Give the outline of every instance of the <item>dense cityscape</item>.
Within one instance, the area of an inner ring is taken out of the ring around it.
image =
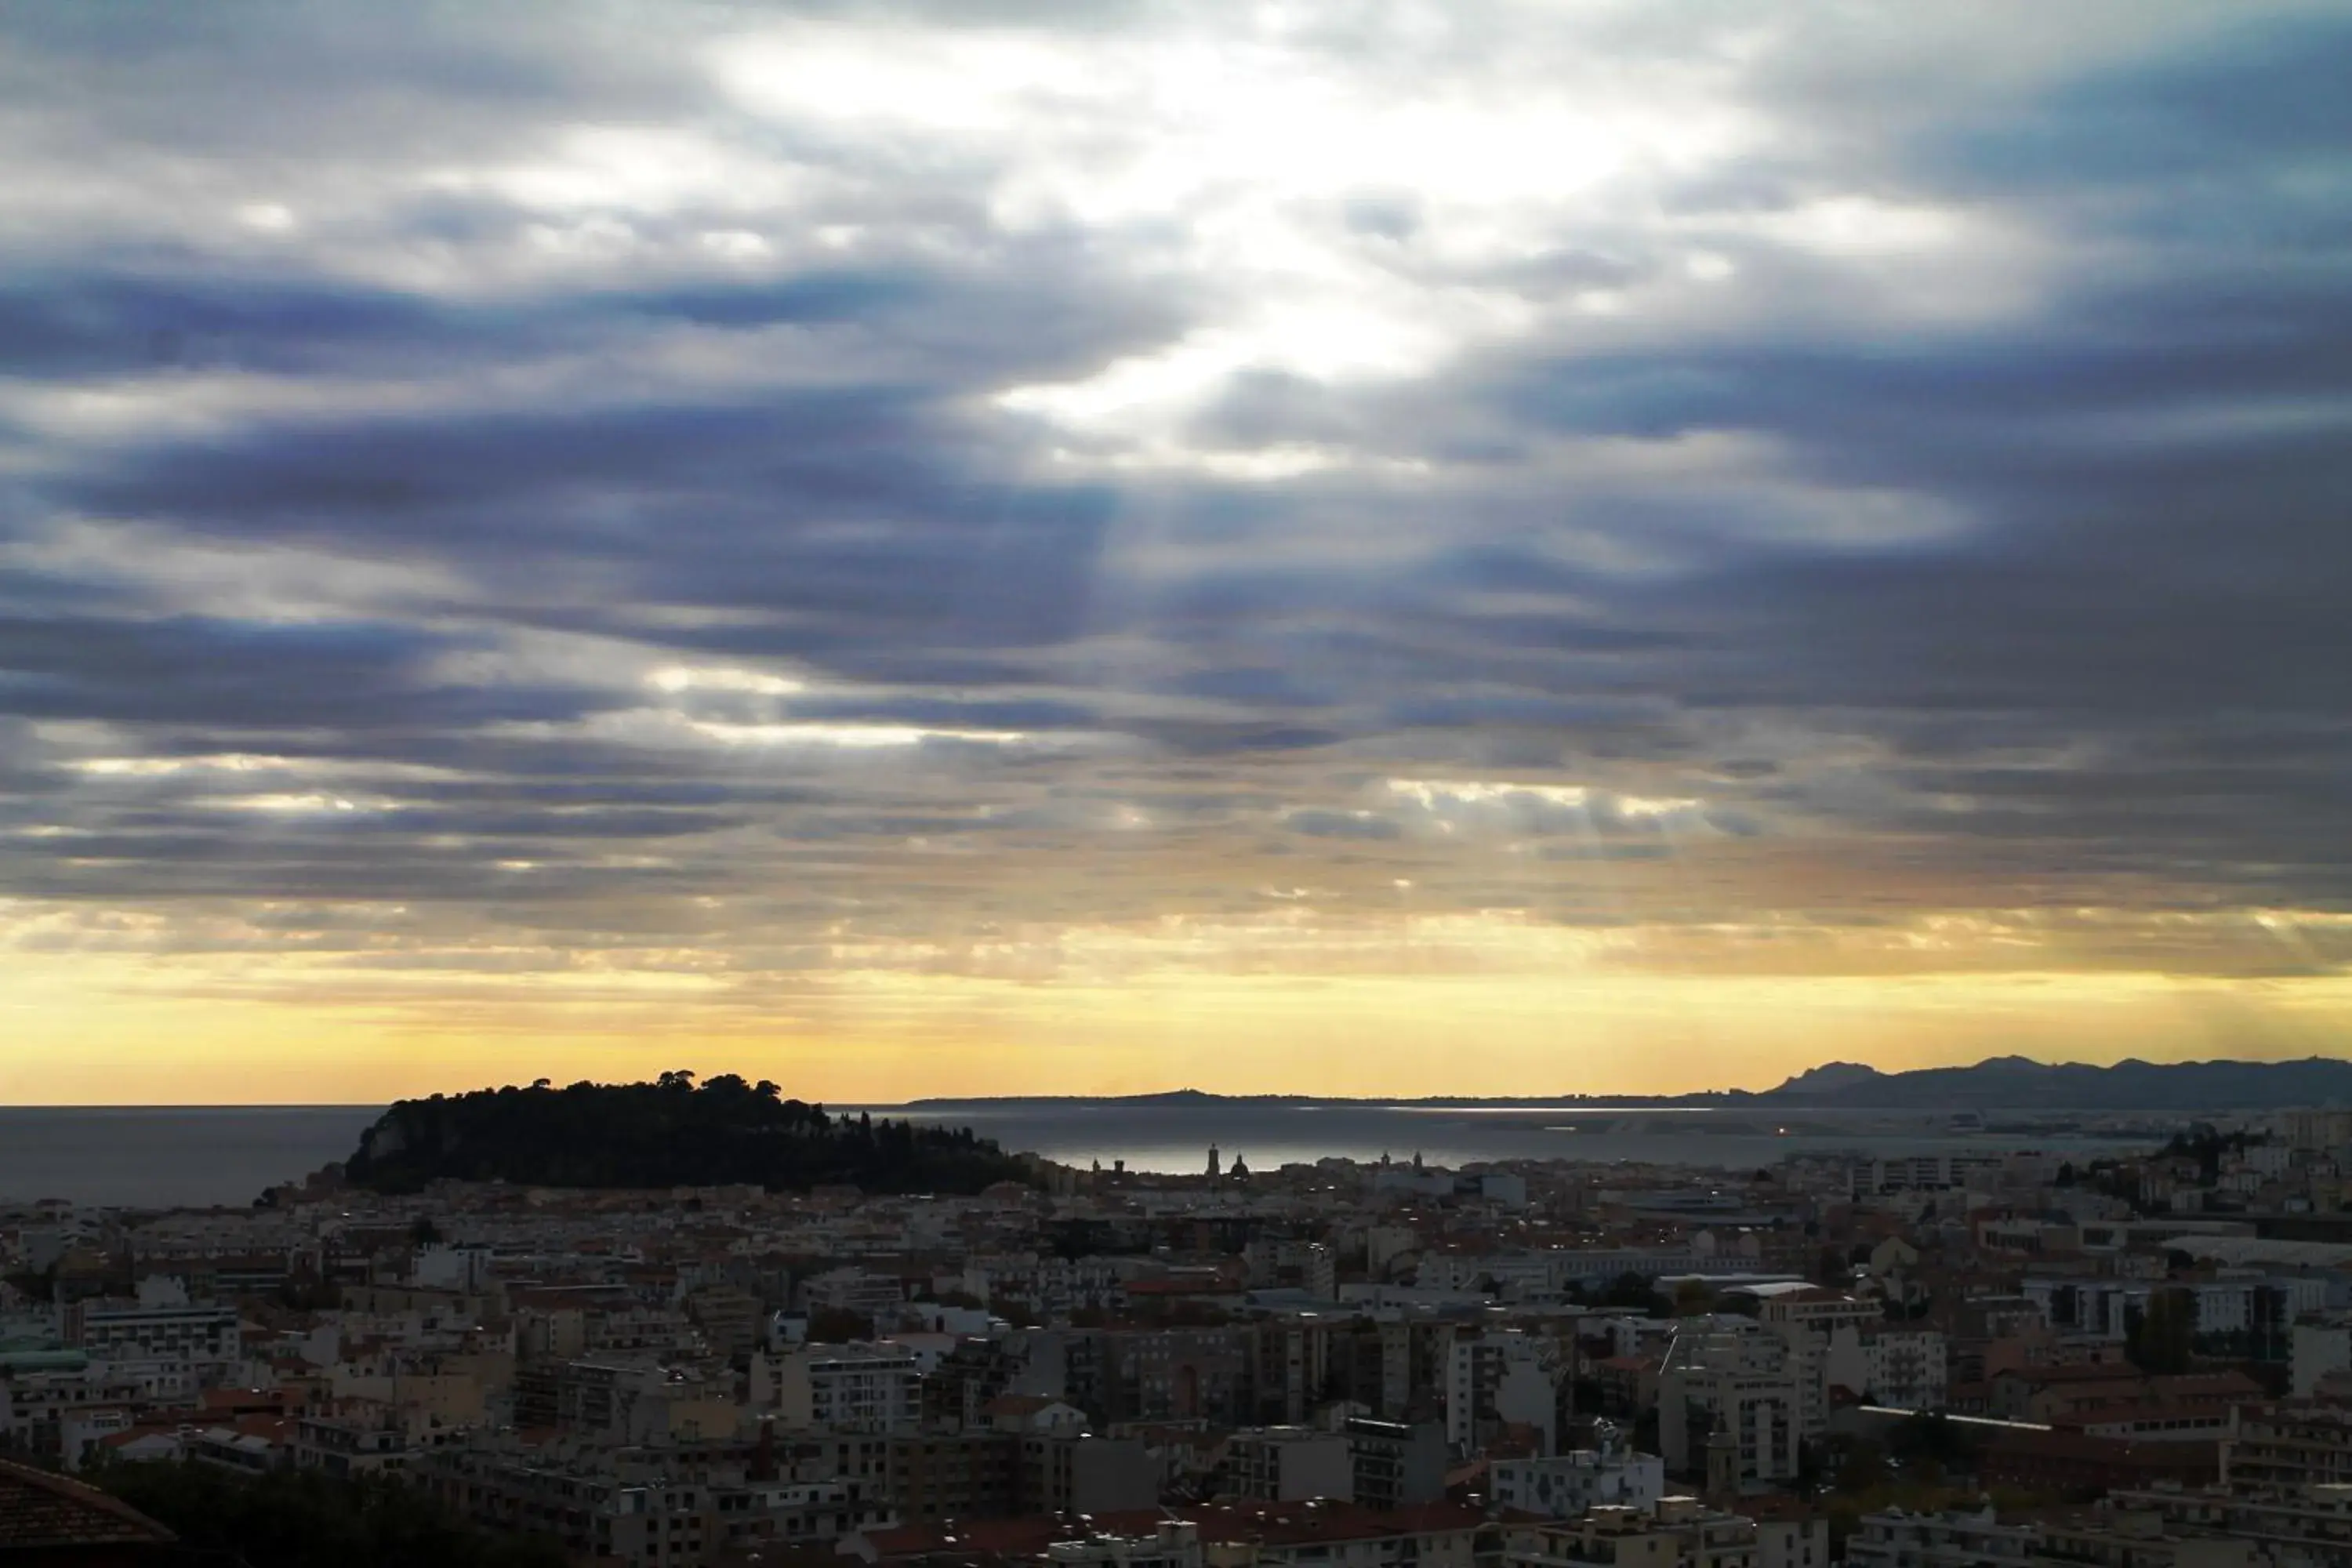
[[[2352,1568],[2352,0],[451,0],[0,5],[0,1568]]]
[[[1558,1568],[1584,1563],[1900,1568],[1969,1563],[2323,1564],[2352,1560],[2352,1110],[2265,1112],[2185,1125],[2160,1149],[2082,1161],[1986,1137],[1980,1152],[1797,1157],[1751,1171],[1528,1160],[1444,1170],[1412,1156],[1257,1167],[1214,1147],[1190,1175],[1008,1159],[1014,1174],[957,1195],[869,1192],[854,1185],[553,1186],[429,1178],[381,1193],[333,1165],[242,1209],[122,1211],[48,1200],[0,1208],[0,1490],[102,1521],[130,1561],[171,1561],[170,1530],[117,1498],[187,1510],[206,1490],[289,1483],[395,1490],[463,1537],[639,1568],[784,1563],[1121,1568]],[[633,1093],[775,1095],[673,1077]]]

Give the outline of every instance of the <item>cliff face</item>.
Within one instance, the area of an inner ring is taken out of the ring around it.
[[[803,1190],[820,1184],[848,1184],[877,1192],[977,1193],[993,1183],[1029,1177],[1024,1164],[966,1130],[832,1117],[819,1106],[784,1098],[773,1083],[751,1084],[730,1075],[696,1087],[691,1074],[671,1072],[654,1083],[497,1089],[397,1102],[368,1130],[344,1172],[351,1184],[381,1191],[413,1191],[436,1179],[497,1180],[531,1185],[599,1187],[756,1184],[772,1190]]]

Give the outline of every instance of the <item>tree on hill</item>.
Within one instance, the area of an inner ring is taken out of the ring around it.
[[[777,1191],[845,1184],[875,1192],[975,1193],[997,1182],[1031,1180],[1027,1167],[969,1130],[919,1126],[905,1121],[834,1118],[821,1106],[784,1098],[775,1083],[721,1074],[698,1085],[691,1072],[671,1070],[652,1083],[514,1087],[397,1102],[365,1134],[345,1173],[352,1184],[383,1192],[415,1192],[433,1179],[509,1182],[545,1186],[606,1187],[752,1184]]]

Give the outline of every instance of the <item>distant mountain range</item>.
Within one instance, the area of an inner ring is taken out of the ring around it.
[[[2009,1055],[1967,1067],[1921,1069],[1888,1074],[1858,1063],[1832,1062],[1796,1076],[1758,1098],[1774,1103],[1889,1110],[1989,1109],[2197,1111],[2268,1110],[2333,1103],[2352,1105],[2352,1061],[2323,1058],[2278,1062],[2210,1061],[2163,1064],[2130,1059],[2105,1068],[2078,1063],[2047,1064]]]
[[[2077,1063],[2049,1064],[2009,1055],[1967,1066],[1885,1072],[1860,1063],[1831,1062],[1800,1074],[1769,1089],[1666,1097],[1565,1095],[1533,1097],[1446,1097],[1349,1100],[1302,1095],[1219,1096],[1190,1089],[1136,1096],[977,1098],[917,1100],[908,1109],[933,1111],[967,1108],[1088,1104],[1181,1109],[1242,1102],[1258,1105],[1322,1103],[1449,1105],[1738,1106],[1905,1110],[1984,1110],[2189,1113],[2352,1104],[2352,1061],[2326,1058],[2274,1062],[2218,1060],[2166,1064],[2130,1059],[2106,1067]]]

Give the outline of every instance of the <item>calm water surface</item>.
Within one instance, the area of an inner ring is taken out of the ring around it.
[[[2062,1134],[1956,1133],[1942,1118],[1902,1114],[1596,1107],[1448,1107],[1231,1102],[1137,1104],[1076,1101],[867,1107],[877,1113],[968,1126],[1013,1151],[1031,1151],[1074,1164],[1123,1161],[1134,1171],[1196,1171],[1212,1144],[1262,1169],[1337,1154],[1371,1162],[1384,1155],[1443,1164],[1528,1157],[1753,1168],[1792,1154],[1864,1152],[1898,1153],[2046,1148],[2078,1157],[2137,1143]],[[136,1206],[248,1205],[263,1189],[347,1157],[380,1107],[0,1108],[0,1201],[59,1197],[84,1204]]]
[[[247,1205],[269,1185],[302,1176],[354,1152],[360,1133],[382,1112],[378,1107],[0,1108],[0,1199],[24,1201],[52,1197],[100,1205]]]
[[[1986,1152],[2025,1148],[2060,1150],[2071,1158],[2139,1143],[2058,1132],[1964,1132],[1952,1130],[1948,1117],[1913,1113],[1812,1111],[1775,1113],[1747,1109],[1560,1106],[1390,1106],[1369,1103],[1258,1103],[1145,1104],[1097,1103],[939,1105],[890,1112],[971,1128],[1013,1151],[1031,1150],[1076,1165],[1124,1159],[1136,1171],[1191,1171],[1202,1168],[1212,1143],[1228,1163],[1237,1154],[1262,1169],[1337,1154],[1366,1162],[1420,1154],[1430,1163],[1456,1166],[1472,1162],[1534,1158],[1752,1168],[1798,1154],[1867,1152],[1886,1153]]]

